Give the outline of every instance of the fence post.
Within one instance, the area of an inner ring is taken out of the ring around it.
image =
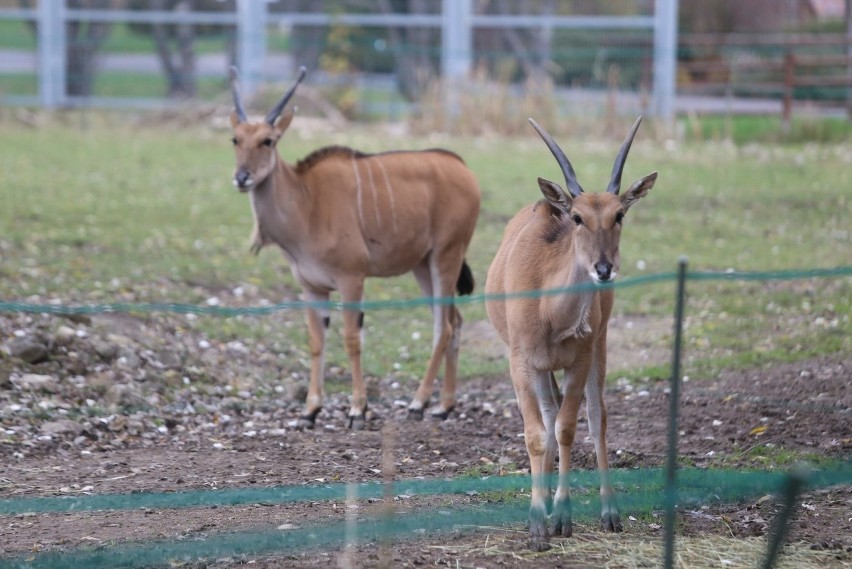
[[[847,87],[847,118],[852,121],[852,0],[846,0],[845,5],[845,18],[846,34],[845,39],[846,43]]]
[[[445,89],[444,98],[444,107],[448,116],[454,116],[458,108],[457,94],[461,82],[468,76],[471,67],[472,53],[472,0],[442,0],[441,41],[441,70]]]
[[[808,473],[804,467],[798,466],[792,469],[788,476],[783,492],[783,504],[782,509],[776,516],[762,569],[773,569],[786,534],[790,519],[795,510],[796,501],[801,490],[807,481]]]
[[[792,51],[787,50],[784,59],[784,89],[782,107],[782,128],[784,133],[789,133],[791,124],[791,120],[793,97],[795,78],[795,59]]]
[[[266,40],[267,2],[255,0],[237,0],[237,28],[236,35],[237,49],[236,60],[240,75],[240,86],[245,96],[249,97],[255,93],[261,81],[264,60],[266,53]]]
[[[687,257],[681,257],[678,262],[674,333],[670,395],[670,405],[668,429],[668,455],[665,486],[664,567],[670,569],[674,568],[674,546],[675,508],[677,501],[677,488],[676,484],[678,424],[679,401],[680,397],[682,336],[684,312],[687,265]]]
[[[64,103],[65,96],[66,72],[65,0],[39,0],[38,5],[37,18],[38,54],[38,71],[39,95],[42,107],[49,109],[55,109]]]
[[[675,115],[674,107],[676,92],[677,52],[678,0],[657,0],[655,4],[654,35],[653,92],[654,107],[653,111],[656,117],[661,118],[670,128]]]

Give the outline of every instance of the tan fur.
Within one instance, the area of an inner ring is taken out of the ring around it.
[[[619,530],[620,526],[613,490],[609,481],[606,445],[606,410],[602,395],[606,371],[606,334],[614,298],[612,289],[592,289],[585,292],[487,301],[486,306],[489,317],[509,350],[510,372],[524,423],[524,431],[533,481],[530,521],[531,546],[539,550],[547,547],[549,516],[556,534],[571,535],[570,497],[567,480],[580,403],[585,392],[590,429],[595,443],[601,479],[602,520],[606,529]],[[489,296],[593,284],[594,263],[607,262],[617,272],[620,261],[618,251],[622,223],[616,222],[635,201],[646,194],[656,178],[655,173],[640,180],[620,197],[613,193],[581,193],[574,197],[552,182],[539,179],[545,201],[525,207],[508,223],[499,249],[488,271],[486,291]],[[559,477],[555,496],[551,500],[551,477],[558,450]],[[556,384],[554,373],[561,370],[565,374],[560,386]],[[573,216],[580,216],[581,225],[572,221]]]
[[[453,296],[480,207],[480,191],[474,175],[457,155],[441,150],[398,152],[369,155],[343,147],[329,147],[316,151],[293,167],[281,159],[275,147],[292,119],[292,113],[287,113],[274,124],[240,122],[235,115],[232,119],[237,165],[235,177],[248,173],[253,183],[248,188],[255,220],[251,241],[253,251],[273,242],[283,250],[293,274],[303,288],[305,300],[328,301],[331,291],[339,291],[343,302],[361,302],[365,278],[394,276],[413,271],[425,296]],[[445,416],[454,405],[459,331],[463,319],[452,304],[434,307],[435,333],[433,352],[423,379],[409,409],[418,414],[427,406],[443,358],[447,361],[440,405],[435,414]],[[307,312],[312,361],[310,384],[304,417],[311,426],[324,400],[324,313],[310,308]],[[344,310],[344,341],[351,365],[353,388],[350,421],[363,421],[367,400],[360,360],[361,348],[358,310]]]

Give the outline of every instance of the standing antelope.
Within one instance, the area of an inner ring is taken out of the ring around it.
[[[606,441],[606,410],[602,394],[606,371],[606,334],[614,297],[611,288],[596,290],[593,284],[613,281],[619,269],[619,243],[623,220],[628,209],[652,188],[658,175],[654,172],[636,181],[619,197],[623,166],[642,117],[635,121],[617,156],[606,193],[583,193],[570,162],[551,136],[530,118],[530,122],[548,146],[560,166],[569,192],[549,180],[537,178],[544,199],[521,210],[508,224],[500,247],[487,274],[486,293],[499,295],[588,284],[589,290],[571,294],[487,301],[488,316],[509,349],[510,372],[524,424],[524,434],[529,457],[532,482],[530,517],[530,547],[539,550],[548,549],[548,516],[553,519],[553,534],[567,536],[572,534],[571,509],[568,476],[579,407],[585,390],[590,433],[594,441],[601,481],[602,523],[605,529],[620,532],[622,528],[608,472]],[[559,475],[555,494],[551,501],[551,477],[558,447]],[[564,369],[564,379],[559,387],[553,374]]]
[[[236,68],[230,69],[234,110],[231,115],[236,161],[233,183],[239,191],[249,193],[255,223],[252,248],[256,251],[269,242],[281,247],[306,301],[324,302],[335,289],[345,304],[361,302],[366,276],[390,277],[412,271],[425,297],[442,297],[473,292],[473,276],[464,256],[473,233],[480,206],[480,191],[475,177],[459,156],[446,150],[400,151],[369,155],[339,145],[318,149],[293,166],[281,159],[275,147],[293,119],[293,111],[281,113],[306,73],[303,66],[297,80],[262,122],[248,122],[241,100]],[[439,405],[431,414],[444,419],[455,405],[456,376],[462,317],[453,304],[434,303],[433,350],[424,376],[409,408],[409,415],[420,419],[428,404],[442,358],[446,364]],[[329,311],[309,306],[307,314],[311,360],[310,385],[300,425],[311,429],[324,400],[324,347]],[[344,343],[351,367],[353,389],[348,427],[355,429],[364,428],[367,399],[361,364],[363,313],[353,309],[343,310]]]

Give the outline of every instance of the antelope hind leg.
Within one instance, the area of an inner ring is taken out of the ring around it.
[[[324,397],[324,350],[325,336],[329,323],[329,316],[327,311],[309,308],[306,313],[309,336],[309,343],[311,355],[311,370],[310,381],[304,411],[299,419],[298,428],[303,429],[313,429],[318,414],[322,408]],[[304,297],[310,301],[328,301],[328,295],[306,292]]]

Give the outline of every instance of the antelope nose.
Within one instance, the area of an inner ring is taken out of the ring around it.
[[[611,278],[612,270],[612,264],[607,262],[597,262],[594,266],[596,273],[598,277],[601,281],[607,281]]]
[[[247,170],[241,169],[236,172],[234,176],[234,185],[241,189],[245,188],[251,185],[251,175]]]

